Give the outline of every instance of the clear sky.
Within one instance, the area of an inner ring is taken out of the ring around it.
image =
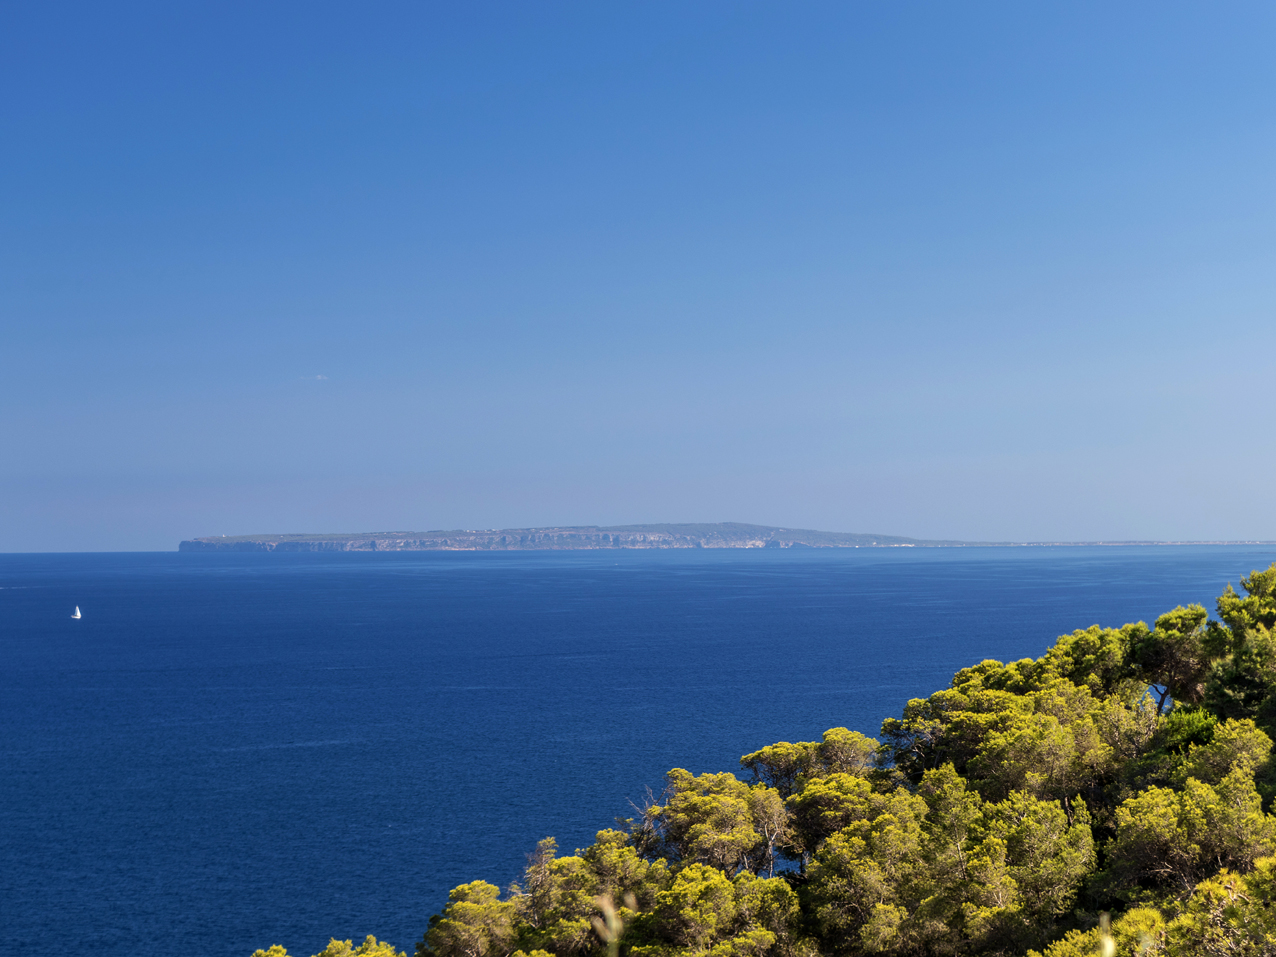
[[[1276,539],[1276,12],[1271,3],[483,3],[7,4],[0,20],[0,551],[172,549],[181,538],[214,534],[731,520],[835,530],[968,539]]]

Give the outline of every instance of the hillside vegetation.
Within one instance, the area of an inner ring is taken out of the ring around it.
[[[989,660],[957,672],[948,688],[907,703],[901,715],[884,721],[879,741],[839,727],[816,742],[776,743],[744,756],[741,775],[669,771],[663,795],[622,827],[600,831],[593,845],[562,856],[551,837],[536,846],[521,881],[505,890],[480,880],[455,888],[416,946],[417,957],[616,957],[856,957],[860,955],[1233,955],[1276,955],[1276,817],[1269,813],[1276,786],[1271,752],[1276,730],[1276,569],[1276,563],[1220,596],[1213,619],[1203,606],[1175,607],[1149,626],[1093,627],[1062,636],[1043,657],[1006,664]],[[393,948],[370,937],[360,948],[336,940],[324,954],[395,955]]]

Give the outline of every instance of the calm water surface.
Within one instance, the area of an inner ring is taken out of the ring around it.
[[[1181,602],[1211,603],[1226,583],[1276,559],[1271,547],[1075,548],[1007,549],[348,555],[0,555],[0,943],[5,953],[243,957],[276,941],[305,957],[328,941],[374,933],[409,951],[453,885],[478,878],[508,884],[539,837],[554,835],[565,850],[586,844],[670,769],[734,770],[741,754],[777,740],[811,739],[839,724],[871,734],[908,699],[943,687],[957,668],[990,657],[1006,660],[1039,655],[1060,632],[1153,617]]]

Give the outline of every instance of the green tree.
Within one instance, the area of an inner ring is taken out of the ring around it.
[[[540,842],[529,860],[522,882],[511,889],[516,911],[515,943],[523,950],[545,949],[561,956],[591,952],[599,942],[593,924],[599,912],[598,900],[631,901],[636,908],[652,908],[657,893],[668,886],[668,866],[663,860],[652,863],[640,858],[622,831],[606,830],[598,832],[596,843],[573,856],[556,858],[556,842],[551,837]],[[633,915],[622,905],[619,916],[623,925]]]
[[[919,868],[923,866],[921,822],[928,808],[924,800],[903,790],[887,795],[864,795],[844,826],[821,843],[809,868],[809,891],[815,906],[813,915],[826,940],[837,949],[852,950],[858,947],[878,951],[893,948],[901,939],[901,925],[913,901],[911,888]]]
[[[727,939],[714,944],[708,953],[712,957],[762,957],[771,952],[777,941],[773,933],[763,928],[754,927],[745,930]]]
[[[937,953],[947,953],[959,948],[963,909],[968,897],[967,891],[974,879],[971,867],[972,853],[983,816],[983,803],[978,792],[968,789],[965,781],[949,764],[925,774],[917,792],[928,806],[923,820],[921,852],[924,866],[917,871],[913,892],[916,903],[906,930],[922,949]]]
[[[991,838],[1006,845],[1010,877],[1015,883],[1024,910],[1031,918],[1045,920],[1058,917],[1071,907],[1081,881],[1094,863],[1093,837],[1086,805],[1079,801],[1072,822],[1059,802],[1039,800],[1024,792],[1013,792],[1004,802],[985,806],[985,840]]]
[[[815,747],[816,773],[822,776],[835,773],[866,775],[874,768],[875,758],[880,746],[879,742],[858,732],[851,731],[844,727],[836,727],[825,732],[820,743]]]
[[[1056,678],[1064,678],[1076,685],[1086,687],[1096,698],[1127,691],[1130,680],[1128,654],[1130,646],[1144,640],[1148,632],[1146,624],[1140,622],[1125,625],[1118,629],[1095,626],[1060,637],[1032,671],[1037,687],[1043,687]]]
[[[668,887],[670,879],[668,863],[662,859],[651,862],[641,857],[631,843],[629,835],[619,830],[610,829],[597,832],[595,843],[577,854],[587,862],[595,877],[598,894],[616,901],[622,901],[631,894],[640,909],[649,909],[654,905],[655,895]]]
[[[1214,628],[1206,637],[1206,643],[1221,660],[1215,667],[1205,693],[1205,700],[1212,711],[1224,718],[1254,717],[1266,727],[1271,727],[1276,718],[1276,633],[1276,562],[1265,572],[1254,571],[1240,582],[1247,595],[1241,597],[1229,585],[1217,603],[1217,611],[1225,626]]]
[[[875,792],[871,783],[864,778],[844,773],[840,773],[809,781],[802,790],[787,801],[792,813],[792,845],[798,854],[808,856],[816,850],[820,844],[834,833],[855,822],[875,817],[886,806],[887,798]]]
[[[740,763],[752,776],[754,781],[764,783],[777,790],[785,800],[801,789],[807,780],[839,773],[866,775],[874,770],[881,744],[874,739],[843,727],[826,730],[820,742],[778,743],[743,756]]]
[[[352,940],[343,940],[331,939],[327,947],[314,957],[407,957],[403,953],[398,951],[389,943],[377,940],[374,936],[368,935],[358,947],[353,946]]]
[[[1118,917],[1111,926],[1111,937],[1115,947],[1115,954],[1124,957],[1154,957],[1164,953],[1164,941],[1166,933],[1166,920],[1157,908],[1143,907],[1131,909]],[[1103,954],[1099,927],[1086,930],[1074,930],[1067,933],[1064,938],[1046,947],[1043,953],[1033,950],[1029,951],[1027,957],[1099,957]]]
[[[368,935],[363,942],[356,947],[350,939],[345,940],[331,939],[329,943],[316,957],[407,957],[404,953],[396,950],[392,945],[384,941],[378,941],[374,935]],[[251,957],[288,957],[286,949],[280,945],[273,945],[268,950],[256,950]]]
[[[1254,872],[1244,876],[1225,870],[1197,886],[1183,912],[1169,924],[1166,951],[1172,957],[1266,957],[1276,953],[1276,859],[1266,858],[1255,863]]]
[[[449,900],[442,914],[433,918],[424,940],[418,943],[416,950],[418,957],[502,957],[511,953],[517,907],[513,901],[501,901],[499,888],[482,880],[456,887],[449,893]]]
[[[756,873],[764,872],[773,877],[777,857],[792,845],[792,823],[788,809],[778,790],[759,784],[750,788],[748,803],[754,829],[761,837],[757,854],[750,855],[754,858],[745,862],[749,869]]]
[[[749,872],[742,872],[733,879],[736,910],[736,929],[733,939],[738,942],[730,945],[732,952],[737,954],[751,950],[769,939],[764,949],[786,955],[793,953],[797,944],[801,915],[798,897],[786,880],[779,878],[761,878]]]
[[[1269,760],[1273,745],[1272,739],[1249,719],[1228,719],[1217,726],[1209,743],[1191,746],[1184,758],[1181,774],[1182,779],[1190,777],[1216,785],[1229,773],[1239,767],[1245,767],[1251,775]]]
[[[1136,675],[1157,688],[1158,711],[1164,712],[1168,699],[1178,704],[1198,704],[1203,700],[1206,684],[1214,658],[1207,651],[1206,642],[1208,611],[1201,605],[1180,606],[1158,618],[1152,631],[1144,631],[1130,637],[1129,654],[1131,669]]]
[[[1072,727],[1047,714],[1015,715],[1005,727],[990,734],[969,764],[969,774],[987,798],[1000,800],[1015,790],[1025,791],[1037,797],[1065,795],[1088,782],[1090,775],[1082,760],[1083,756]],[[1092,726],[1086,726],[1091,748],[1097,744]]]
[[[959,774],[966,776],[970,762],[984,749],[990,736],[1009,732],[1016,721],[1036,712],[1036,702],[1025,694],[988,686],[997,684],[1005,669],[997,662],[986,662],[977,669],[966,669],[954,678],[954,687],[937,692],[926,699],[913,699],[906,705],[902,717],[887,719],[881,727],[884,748],[905,780],[916,785],[927,771],[951,762]]]
[[[754,825],[751,803],[752,795],[750,787],[730,773],[694,775],[683,769],[674,769],[667,774],[666,804],[649,807],[646,815],[662,838],[666,850],[676,861],[704,863],[732,875],[751,858],[758,859],[764,842]]]
[[[749,771],[755,781],[764,783],[776,789],[784,799],[791,796],[816,765],[816,752],[818,745],[812,742],[780,742],[743,756],[740,761],[742,767]]]
[[[655,931],[664,944],[634,947],[635,957],[641,957],[668,952],[670,946],[700,954],[730,931],[736,919],[735,887],[718,868],[699,863],[691,863],[675,876],[670,887],[657,895],[653,914]]]
[[[1166,723],[1150,695],[1145,692],[1127,696],[1113,695],[1098,702],[1087,716],[1103,750],[1100,755],[1104,760],[1098,763],[1087,757],[1087,764],[1094,765],[1103,777],[1128,769],[1133,762],[1140,761],[1154,749],[1158,730]],[[1180,707],[1173,714],[1187,713]]]
[[[1020,947],[1048,938],[1056,921],[1071,908],[1082,881],[1094,864],[1093,838],[1086,806],[1079,801],[1071,824],[1059,801],[1043,801],[1018,790],[1002,802],[984,805],[979,839],[972,850],[968,866],[973,879],[969,886],[969,898],[962,908],[966,935],[982,947]]]
[[[1260,797],[1255,789],[1252,770],[1242,764],[1223,777],[1216,787],[1189,777],[1181,790],[1156,787],[1146,789],[1123,802],[1116,812],[1116,836],[1108,847],[1108,883],[1116,894],[1137,898],[1138,888],[1168,888],[1177,893],[1189,893],[1195,883],[1224,867],[1247,871],[1256,859],[1276,852],[1276,819],[1262,813]]]

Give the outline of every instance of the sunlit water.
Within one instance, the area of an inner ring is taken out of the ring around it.
[[[812,739],[836,724],[872,733],[909,698],[943,687],[957,668],[987,658],[1038,656],[1058,634],[1079,627],[1151,618],[1181,602],[1211,602],[1227,583],[1276,559],[1276,549],[1256,547],[1123,547],[354,555],[0,555],[0,946],[5,953],[241,957],[276,941],[305,957],[328,941],[374,933],[409,951],[453,885],[481,877],[503,885],[515,878],[535,841],[550,834],[568,851],[631,810],[669,767],[733,771],[741,754],[777,740]]]

